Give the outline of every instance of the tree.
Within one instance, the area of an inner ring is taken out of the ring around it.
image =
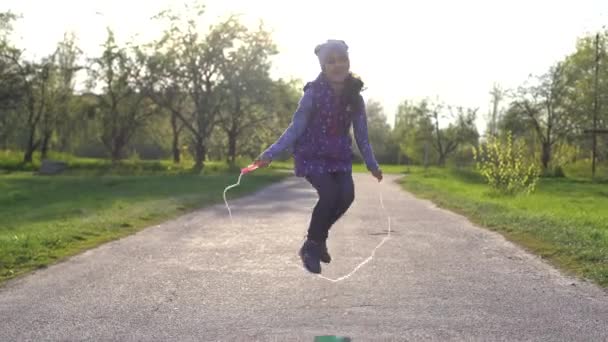
[[[20,75],[19,65],[14,62],[20,58],[20,51],[13,46],[9,40],[9,36],[12,31],[12,23],[17,17],[10,12],[0,13],[0,146],[7,147],[9,136],[13,135],[19,123],[19,117],[16,112],[23,99],[24,82]]]
[[[31,163],[33,159],[33,155],[40,145],[41,139],[38,132],[40,123],[49,106],[48,99],[49,81],[51,78],[52,63],[51,58],[45,58],[39,63],[22,60],[22,50],[12,49],[5,57],[14,67],[16,71],[16,76],[22,85],[22,101],[19,106],[18,110],[22,110],[26,113],[25,117],[26,143],[23,161],[25,163]]]
[[[238,150],[238,141],[247,133],[251,133],[262,124],[268,122],[272,117],[272,113],[268,107],[272,82],[269,75],[269,71],[271,66],[270,57],[278,52],[268,32],[261,25],[256,32],[243,32],[236,50],[230,52],[226,62],[222,64],[223,90],[227,93],[225,97],[227,100],[223,103],[220,124],[221,129],[225,132],[228,144],[228,163],[234,164]]]
[[[500,122],[503,112],[501,109],[501,103],[504,99],[506,95],[506,91],[498,84],[494,84],[492,90],[490,91],[491,101],[491,109],[488,114],[488,118],[487,135],[492,136],[498,136],[498,123]]]
[[[203,6],[196,3],[193,9],[188,8],[187,12],[195,14],[192,18],[188,18],[184,21],[167,10],[156,17],[169,20],[170,26],[162,40],[161,47],[170,51],[175,60],[171,74],[177,78],[179,86],[188,96],[188,101],[192,103],[192,110],[188,113],[175,113],[191,134],[191,140],[194,148],[195,164],[195,169],[199,171],[203,169],[208,148],[207,144],[210,136],[217,124],[221,121],[220,112],[226,98],[226,93],[221,87],[223,81],[222,66],[227,60],[227,55],[235,46],[235,41],[244,33],[244,28],[235,17],[231,17],[217,24],[210,27],[208,34],[202,36],[197,23],[202,20]]]
[[[98,82],[102,87],[102,93],[97,95],[98,103],[97,108],[102,126],[100,138],[114,163],[124,157],[124,150],[138,128],[142,127],[152,115],[158,114],[158,110],[149,100],[145,90],[141,88],[139,79],[143,73],[143,62],[140,55],[117,46],[112,30],[108,30],[108,36],[104,45],[104,50],[102,56],[92,59],[92,64],[89,70],[90,76],[90,88],[94,87]]]
[[[277,136],[281,134],[291,121],[295,110],[302,95],[302,90],[303,86],[301,82],[296,80],[286,80],[280,79],[273,82],[268,92],[269,96],[268,102],[264,105],[263,109],[269,116],[264,125],[260,125],[253,130],[247,131],[247,144],[240,147],[240,153],[254,159],[265,149],[276,140]],[[288,152],[283,154],[287,156]]]
[[[50,108],[45,114],[43,118],[43,134],[41,150],[42,159],[46,157],[50,141],[54,132],[57,132],[59,140],[59,150],[65,151],[75,133],[76,129],[75,124],[78,120],[74,117],[75,113],[74,100],[74,90],[76,75],[83,67],[79,65],[79,59],[82,54],[76,43],[76,38],[74,34],[66,33],[62,41],[59,42],[56,50],[52,57],[53,69],[52,67],[51,102]]]
[[[184,117],[184,113],[193,106],[188,102],[189,98],[186,92],[181,89],[180,84],[180,80],[176,72],[176,63],[175,56],[172,51],[164,52],[158,50],[162,47],[163,41],[154,44],[155,51],[147,55],[143,55],[146,62],[146,71],[145,76],[141,79],[142,87],[147,89],[147,92],[156,105],[164,109],[168,114],[172,136],[172,140],[171,150],[174,163],[180,163],[181,159],[181,149],[180,138],[185,125],[184,121],[179,118]]]
[[[8,36],[12,33],[13,28],[12,24],[17,18],[17,16],[13,13],[9,11],[5,12],[0,12],[0,40],[4,42],[4,41],[8,40]]]
[[[595,46],[595,36],[585,36],[577,41],[575,52],[567,56],[563,64],[563,71],[566,83],[565,86],[569,88],[567,102],[569,114],[576,118],[577,129],[590,128],[593,118],[593,105],[596,55]],[[599,95],[601,103],[605,103],[608,99],[608,64],[604,61],[608,53],[608,32],[600,33],[600,55],[603,60],[599,65]],[[608,108],[603,108],[600,112],[600,118],[601,124],[608,125]]]
[[[572,143],[576,143],[586,151],[592,150],[592,135],[583,134],[583,130],[594,128],[608,128],[608,107],[604,105],[608,102],[608,66],[606,62],[608,54],[608,30],[598,34],[598,49],[596,57],[596,38],[594,34],[580,38],[577,42],[575,52],[566,57],[564,64],[568,91],[565,106],[568,114],[572,119],[575,127],[568,139]],[[608,156],[608,137],[597,135],[597,151],[603,152],[604,156]],[[594,120],[594,105],[596,94],[596,65],[597,67],[597,100],[598,109],[596,122]],[[599,61],[595,60],[599,55]]]
[[[380,102],[373,100],[369,100],[366,104],[366,111],[367,115],[369,140],[374,150],[377,159],[381,162],[386,162],[393,161],[396,153],[398,149],[398,145],[393,145],[393,141],[391,138],[391,128],[387,121],[385,113],[384,115],[384,110]]]
[[[23,59],[23,51],[10,45],[8,38],[11,28],[11,22],[16,17],[10,13],[1,13],[0,18],[0,112],[2,116],[0,130],[5,136],[8,128],[15,127],[15,123],[8,122],[6,113],[10,111],[21,111],[25,113],[22,124],[26,132],[26,142],[23,162],[28,163],[32,161],[34,152],[42,146],[42,158],[46,157],[51,136],[56,126],[59,111],[67,112],[67,103],[73,90],[74,64],[77,52],[74,42],[73,37],[65,39],[54,53],[38,62],[27,61]]]
[[[405,155],[409,163],[417,163],[427,165],[430,158],[430,146],[432,138],[433,127],[429,113],[428,102],[424,100],[417,103],[406,101],[400,104],[397,111],[394,130],[393,131],[394,139],[398,142],[401,153]]]
[[[433,135],[433,146],[438,154],[438,165],[442,166],[445,165],[448,156],[457,151],[458,147],[464,144],[468,143],[476,145],[479,137],[475,123],[477,109],[473,109],[460,107],[448,107],[448,114],[444,114],[444,104],[435,104],[431,106],[430,113],[434,128]],[[446,128],[440,128],[440,119],[454,119],[455,123],[450,122]]]
[[[559,141],[564,139],[575,130],[574,120],[568,113],[565,106],[568,94],[567,81],[563,63],[559,63],[554,66],[546,73],[533,79],[533,83],[528,83],[518,89],[517,96],[512,105],[519,113],[521,118],[526,122],[535,130],[537,138],[541,146],[541,163],[544,171],[548,169],[551,159],[553,146]]]

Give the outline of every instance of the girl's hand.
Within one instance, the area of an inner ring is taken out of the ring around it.
[[[381,169],[379,169],[371,171],[372,175],[378,180],[378,182],[382,181],[383,177],[383,174]]]

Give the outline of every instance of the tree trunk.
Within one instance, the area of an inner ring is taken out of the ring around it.
[[[435,125],[435,129],[437,141],[437,150],[439,155],[438,164],[439,166],[443,166],[445,162],[445,155],[442,143],[441,134],[441,132],[439,128],[438,117],[438,113],[434,111]]]
[[[68,152],[68,151],[70,147],[70,142],[72,138],[73,140],[73,134],[68,133],[69,129],[65,126],[63,126],[57,130],[58,144],[58,146],[56,147],[59,152]]]
[[[427,169],[429,165],[429,159],[428,161],[429,153],[429,144],[428,140],[426,140],[424,146],[424,168]]]
[[[35,151],[35,149],[31,147],[28,147],[25,152],[24,157],[24,163],[31,163],[33,159],[33,154]]]
[[[442,152],[439,153],[438,165],[440,166],[444,166],[446,161],[446,154]]]
[[[179,146],[179,137],[178,135],[174,135],[173,137],[173,141],[172,146],[173,146],[172,150],[173,154],[173,161],[175,164],[179,164],[181,160],[181,156]]]
[[[41,159],[46,159],[48,154],[49,149],[49,145],[52,134],[51,132],[45,132],[44,136],[43,137],[41,148]]]
[[[196,138],[195,149],[195,163],[194,170],[197,172],[201,172],[204,168],[204,162],[206,155],[206,148],[205,148],[203,139],[199,137]]]
[[[31,163],[33,159],[33,154],[37,148],[37,144],[38,145],[35,141],[35,127],[31,127],[30,129],[27,146],[24,155],[23,163]]]
[[[171,118],[171,122],[173,138],[172,142],[173,162],[177,164],[179,164],[181,160],[180,150],[179,145],[179,130],[177,126],[178,126],[178,118],[176,114],[172,113]]]
[[[235,133],[232,132],[228,134],[228,162],[232,167],[235,163],[236,159],[236,151],[237,137]]]
[[[111,152],[111,159],[113,164],[116,164],[121,158],[121,149],[118,144],[114,144],[112,147]]]
[[[117,135],[112,138],[111,145],[111,159],[113,164],[117,163],[119,161],[123,158],[123,152],[126,145],[126,143],[127,139],[123,136],[121,135]]]
[[[541,162],[543,169],[543,170],[547,170],[548,167],[551,159],[551,144],[547,142],[543,142],[542,145]]]
[[[55,148],[60,152],[67,152],[68,150],[68,144],[69,146],[68,138],[64,137],[60,137],[59,140],[58,146]]]

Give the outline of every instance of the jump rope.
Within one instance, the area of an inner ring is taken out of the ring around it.
[[[376,252],[387,240],[391,238],[391,218],[384,205],[382,193],[383,192],[379,191],[379,197],[380,205],[385,214],[386,214],[388,227],[387,234],[373,249],[370,255],[356,266],[347,274],[338,278],[331,278],[318,274],[316,276],[322,279],[335,283],[340,282],[349,278],[365,265],[371,261],[374,257]],[[254,171],[260,167],[256,164],[252,164],[242,169],[240,174],[236,183],[228,186],[224,190],[223,197],[232,225],[234,224],[232,212],[227,200],[226,195],[229,190],[240,186],[241,181],[243,176]],[[306,271],[304,267],[295,264],[293,265],[305,271]]]

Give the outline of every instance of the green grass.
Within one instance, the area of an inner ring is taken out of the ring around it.
[[[218,169],[206,175],[180,174],[155,174],[128,176],[111,174],[103,176],[91,175],[87,173],[55,176],[35,176],[30,173],[16,172],[0,176],[0,282],[35,269],[44,267],[56,261],[111,240],[119,238],[197,208],[222,201],[222,193],[225,186],[236,182],[238,172],[226,172],[220,163],[212,164]],[[231,198],[251,192],[282,178],[286,174],[271,170],[261,170],[242,180],[242,186],[232,190],[229,194]]]
[[[570,274],[575,274],[591,280],[604,287],[608,287],[608,183],[581,179],[555,178],[541,179],[536,192],[528,196],[507,197],[494,194],[479,175],[469,170],[441,169],[432,168],[426,171],[420,168],[412,168],[410,174],[402,180],[402,185],[408,190],[424,198],[430,199],[441,206],[468,216],[472,221],[501,233],[507,238],[521,245],[543,257]]]
[[[192,160],[185,160],[176,165],[170,160],[149,160],[127,159],[114,163],[107,159],[87,158],[77,157],[63,153],[49,153],[49,159],[57,160],[66,162],[68,168],[64,175],[129,175],[174,174],[185,174],[192,173],[192,169],[194,164]],[[26,171],[36,171],[40,168],[41,162],[39,153],[35,153],[33,163],[22,164],[23,153],[20,151],[13,151],[5,150],[0,152],[0,174],[13,172]],[[210,174],[229,171],[228,165],[223,162],[206,162],[203,174]],[[244,165],[244,160],[239,162]]]

